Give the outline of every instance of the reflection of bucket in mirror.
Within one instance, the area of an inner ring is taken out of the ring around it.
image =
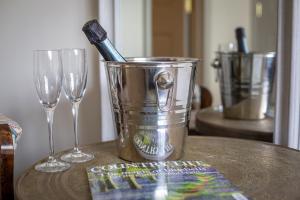
[[[276,56],[273,52],[264,54],[254,53],[245,54],[234,52],[228,53],[218,52],[218,57],[213,65],[218,71],[218,79],[220,82],[220,88],[223,107],[223,114],[225,118],[244,119],[261,119],[265,118],[269,104],[272,91],[275,67],[275,60]]]
[[[194,84],[195,71],[198,60],[186,58],[133,58],[126,60],[129,62],[105,62],[107,72],[109,79],[110,92],[114,115],[115,124],[118,135],[118,140],[117,144],[119,155],[123,159],[131,161],[156,160],[175,160],[181,157],[183,149],[185,137],[188,132],[188,124],[190,116],[191,101]]]

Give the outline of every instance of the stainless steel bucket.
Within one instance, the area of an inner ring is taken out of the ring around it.
[[[223,107],[223,114],[225,118],[244,119],[256,120],[265,118],[269,104],[271,95],[275,68],[275,58],[276,54],[272,52],[264,54],[256,53],[243,54],[235,52],[217,52],[218,56],[213,65],[217,70],[220,83],[220,88]]]
[[[115,121],[115,125],[118,133],[118,141],[117,146],[120,157],[126,160],[133,161],[156,160],[175,160],[181,157],[183,149],[185,137],[188,132],[188,124],[190,117],[191,100],[194,83],[195,71],[198,60],[187,58],[132,58],[126,60],[129,62],[106,62],[106,68],[109,81],[111,98]]]
[[[220,83],[220,88],[223,107],[223,114],[225,118],[244,119],[261,119],[265,118],[265,114],[267,113],[268,105],[272,88],[275,66],[275,58],[276,54],[272,52],[264,54],[255,53],[243,54],[235,52],[226,53],[224,52],[218,52],[218,56],[213,65],[217,70]]]

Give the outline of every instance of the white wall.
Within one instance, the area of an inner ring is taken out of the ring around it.
[[[234,31],[237,26],[242,26],[245,28],[248,39],[249,46],[251,50],[251,43],[252,39],[251,32],[251,7],[251,0],[204,0],[204,72],[204,78],[203,82],[205,86],[209,88],[213,95],[214,100],[212,104],[217,105],[221,104],[220,97],[219,85],[215,80],[215,76],[214,69],[210,65],[215,57],[215,53],[218,49],[218,44],[225,44],[231,42],[235,42],[235,35]]]
[[[116,10],[118,18],[117,21],[118,23],[116,24],[118,33],[118,37],[116,46],[119,50],[121,54],[127,57],[140,57],[144,56],[145,48],[145,24],[144,26],[145,17],[144,8],[145,0],[119,0],[119,10]]]
[[[23,127],[23,134],[18,146],[15,159],[15,178],[25,169],[38,160],[48,155],[48,137],[47,126],[45,116],[41,106],[38,101],[33,83],[32,68],[32,50],[37,49],[53,49],[67,47],[79,47],[87,49],[89,70],[87,90],[86,94],[81,104],[79,116],[80,124],[80,143],[83,144],[98,142],[100,137],[99,75],[97,51],[90,45],[81,30],[82,25],[89,19],[97,18],[98,14],[98,0],[92,0],[85,1],[81,0],[46,0],[42,1],[38,0],[0,0],[0,27],[1,25],[0,37],[0,112],[17,121]],[[74,142],[74,138],[72,130],[72,122],[70,107],[63,94],[54,116],[54,128],[55,150],[58,151],[72,147]]]
[[[107,31],[110,39],[119,52],[125,57],[136,57],[151,56],[151,37],[152,33],[151,28],[151,0],[115,0],[114,2],[110,0],[100,0],[100,22]],[[111,108],[107,106],[109,103],[109,92],[106,80],[107,79],[103,64],[101,64],[101,83],[101,114],[106,117],[102,119],[101,133],[103,133],[101,139],[104,141],[115,139],[117,134],[114,126]]]

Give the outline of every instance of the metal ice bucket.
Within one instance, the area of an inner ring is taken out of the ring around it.
[[[187,58],[130,58],[125,62],[105,62],[107,73],[109,80],[110,91],[115,123],[118,135],[118,140],[117,145],[119,156],[123,159],[131,161],[158,160],[175,160],[180,158],[183,150],[185,137],[188,132],[188,124],[190,117],[191,101],[194,84],[195,71],[198,60]]]
[[[223,107],[223,114],[225,118],[244,119],[256,120],[265,118],[269,104],[271,95],[275,68],[275,61],[276,54],[272,52],[264,54],[256,53],[251,53],[245,54],[234,52],[217,52],[218,56],[212,65],[217,69]]]

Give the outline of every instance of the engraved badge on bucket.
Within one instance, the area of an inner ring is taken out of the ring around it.
[[[143,157],[149,160],[163,160],[167,158],[173,153],[174,149],[174,148],[170,143],[168,134],[163,131],[165,130],[159,131],[161,130],[153,130],[151,131],[143,131],[135,135],[133,140],[136,148],[139,154]]]
[[[142,130],[136,134],[133,139],[134,145],[139,154],[143,157],[150,160],[163,160],[169,157],[173,152],[174,148],[171,144],[169,139],[170,139],[166,128],[155,128],[148,130]],[[168,71],[162,70],[155,75],[154,78],[155,87],[158,112],[162,112],[163,113],[168,112],[173,108],[173,103],[174,79],[172,73]]]

